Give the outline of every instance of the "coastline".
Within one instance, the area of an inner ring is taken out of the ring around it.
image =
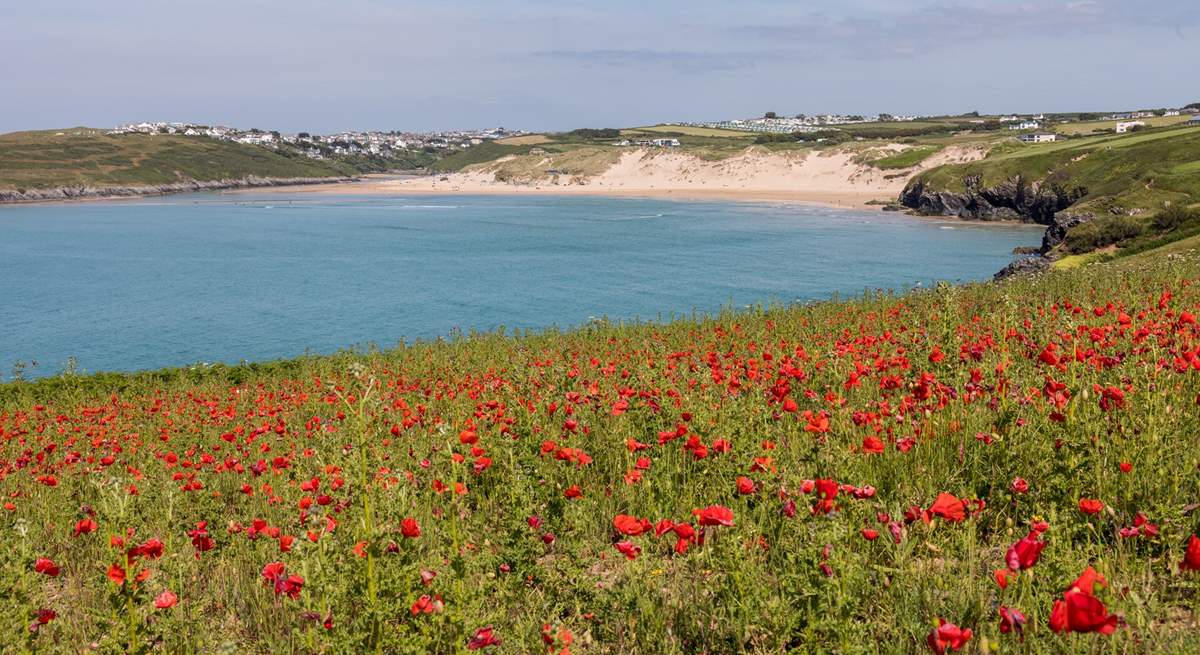
[[[270,178],[248,177],[249,178],[205,181],[192,180],[160,185],[140,185],[97,187],[82,185],[63,186],[44,189],[31,189],[20,191],[13,189],[0,189],[0,206],[121,200],[211,191],[219,191],[306,187],[318,188],[329,185],[353,182],[357,178],[345,177],[315,178]]]
[[[613,197],[689,200],[717,200],[747,202],[778,202],[814,205],[832,208],[881,211],[885,203],[893,203],[895,198],[876,190],[853,191],[833,190],[824,191],[776,188],[687,185],[683,186],[639,186],[592,184],[516,184],[458,179],[455,173],[448,182],[434,176],[400,178],[384,175],[369,175],[357,180],[318,185],[304,185],[254,190],[269,192],[297,192],[338,195],[377,195],[452,196],[456,195]],[[232,189],[224,192],[234,194],[247,192],[251,189]]]

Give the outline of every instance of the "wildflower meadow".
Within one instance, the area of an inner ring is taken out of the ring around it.
[[[999,284],[951,286],[795,307],[764,308],[649,325],[598,323],[570,331],[473,335],[448,341],[252,365],[54,378],[0,384],[0,652],[97,653],[865,653],[1186,653],[1200,650],[1200,424],[1200,262],[1193,255],[1149,256]]]

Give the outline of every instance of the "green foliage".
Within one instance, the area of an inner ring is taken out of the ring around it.
[[[1076,254],[1083,253],[1116,244],[1143,234],[1147,228],[1145,222],[1135,217],[1119,215],[1099,217],[1075,227],[1068,232],[1065,243],[1068,250]]]
[[[303,177],[333,177],[351,175],[357,172],[353,167],[339,162],[317,161],[286,149],[275,151],[264,147],[180,135],[110,135],[98,130],[74,128],[60,131],[25,132],[0,135],[0,188],[41,189],[72,185],[101,186],[149,185],[166,184],[188,180],[205,181],[240,179],[251,176],[278,178]]]
[[[621,137],[621,130],[614,128],[583,128],[570,131],[566,133],[567,136],[576,138],[593,140],[596,139],[613,139]]]
[[[1161,231],[1168,231],[1182,228],[1200,222],[1200,209],[1193,209],[1179,203],[1173,203],[1165,206],[1156,213],[1152,220],[1154,227]]]
[[[904,169],[916,166],[930,156],[941,150],[940,146],[918,146],[869,162],[874,166],[881,169]]]

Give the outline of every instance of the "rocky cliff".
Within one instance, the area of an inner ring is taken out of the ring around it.
[[[250,176],[246,178],[208,181],[191,180],[161,185],[96,187],[80,185],[37,189],[0,189],[0,203],[11,203],[131,197],[172,194],[227,189],[334,183],[353,180],[349,177],[287,178],[263,178]]]
[[[963,178],[963,191],[959,192],[934,190],[922,177],[914,178],[899,195],[899,202],[920,214],[958,217],[979,220],[1018,220],[1048,225],[1052,223],[1056,214],[1075,203],[1087,193],[1086,188],[1067,189],[1057,185],[1028,180],[1018,175],[993,186],[983,186],[979,175],[971,175]]]

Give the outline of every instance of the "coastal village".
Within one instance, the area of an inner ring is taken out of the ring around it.
[[[460,130],[424,133],[388,131],[346,131],[324,135],[301,132],[293,134],[283,134],[277,131],[265,131],[257,128],[245,129],[189,123],[156,121],[124,124],[109,131],[112,135],[129,134],[201,136],[224,141],[275,148],[285,144],[295,148],[311,159],[320,160],[332,157],[359,156],[398,157],[409,151],[442,152],[465,149],[485,141],[524,135],[521,130],[509,130],[502,127],[476,130]]]
[[[274,130],[246,129],[181,122],[154,121],[122,124],[107,132],[113,135],[130,134],[195,136],[278,149],[286,146],[313,160],[352,157],[377,157],[385,159],[402,159],[406,154],[427,153],[442,156],[493,141],[528,135],[532,132],[501,127],[483,129],[428,132],[386,131],[344,131],[325,135],[305,132],[286,134]],[[1190,107],[1120,112],[1093,116],[1038,114],[1005,114],[987,117],[971,113],[967,122],[1012,131],[1016,139],[1025,143],[1043,143],[1061,140],[1068,136],[1054,127],[1087,119],[1100,124],[1111,121],[1111,125],[1097,125],[1100,130],[1107,129],[1119,134],[1146,128],[1149,121],[1166,120],[1200,126],[1200,108]],[[690,122],[669,122],[660,124],[666,127],[697,128],[777,135],[811,133],[838,129],[854,125],[886,123],[913,123],[939,118],[934,116],[881,114],[868,115],[828,114],[783,116],[768,111],[762,117]],[[627,147],[675,148],[682,144],[675,135],[665,134],[662,138],[644,139],[619,138],[611,145]]]

